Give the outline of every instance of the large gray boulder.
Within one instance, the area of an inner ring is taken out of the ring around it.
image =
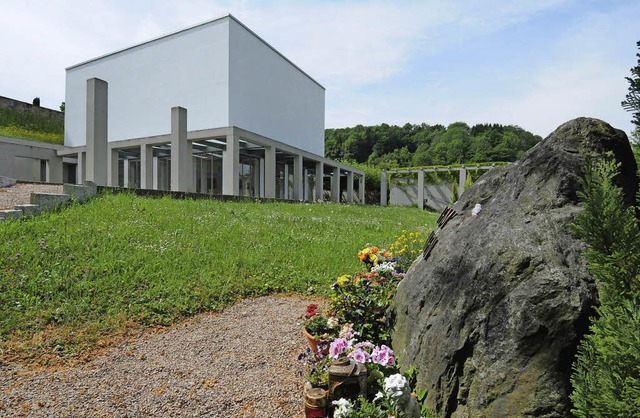
[[[418,385],[428,389],[427,403],[439,417],[570,417],[570,373],[578,342],[587,330],[598,297],[594,280],[588,273],[583,253],[585,247],[571,232],[569,226],[581,209],[576,196],[585,164],[608,153],[624,164],[618,180],[632,203],[637,187],[636,166],[626,135],[598,119],[578,118],[562,125],[518,161],[488,172],[466,191],[452,208],[457,214],[439,229],[429,256],[415,261],[399,286],[391,311],[393,346],[403,366],[414,365],[418,370]],[[471,209],[481,203],[482,210],[474,216]]]

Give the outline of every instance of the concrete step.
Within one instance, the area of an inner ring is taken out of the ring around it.
[[[14,209],[18,210],[22,210],[23,216],[34,216],[42,212],[43,210],[41,206],[40,205],[32,204],[21,204],[23,205],[18,205],[14,206]]]
[[[41,193],[32,192],[30,198],[31,204],[38,205],[40,206],[42,210],[47,210],[55,208],[62,205],[66,203],[70,200],[70,196],[67,194],[63,194]]]
[[[6,210],[0,210],[0,221],[8,219],[15,219],[20,218],[23,214],[22,210],[10,209]]]

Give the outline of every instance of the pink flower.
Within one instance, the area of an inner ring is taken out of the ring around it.
[[[366,363],[370,361],[370,354],[360,348],[356,348],[356,349],[349,353],[348,356],[357,362],[362,363]]]
[[[384,366],[391,366],[395,364],[395,356],[392,349],[391,349],[385,345],[380,346],[382,347],[375,347],[372,352],[371,357],[372,362]]]
[[[338,358],[342,354],[346,352],[351,346],[350,342],[343,338],[337,338],[331,342],[329,349],[329,353],[330,357],[334,358]]]
[[[373,343],[364,341],[366,342],[363,342],[357,343],[355,347],[357,348],[361,348],[370,349],[375,347],[375,345]]]

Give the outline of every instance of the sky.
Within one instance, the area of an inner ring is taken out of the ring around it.
[[[630,69],[638,63],[636,42],[640,40],[640,0],[464,0],[368,1],[255,0],[0,0],[0,95],[28,102],[37,96],[44,107],[58,109],[64,99],[66,67],[209,20],[232,14],[326,88],[326,128],[382,124],[449,124],[454,122],[515,124],[544,138],[561,124],[578,116],[597,117],[628,133],[632,132],[631,115],[619,105],[628,91]]]

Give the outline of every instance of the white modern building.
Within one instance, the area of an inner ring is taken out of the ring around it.
[[[65,131],[65,148],[57,153],[64,158],[64,179],[79,183],[88,180],[102,185],[216,194],[302,200],[322,200],[326,189],[331,191],[331,200],[364,201],[364,172],[324,158],[324,124],[325,88],[231,15],[227,15],[177,32],[66,68]]]

